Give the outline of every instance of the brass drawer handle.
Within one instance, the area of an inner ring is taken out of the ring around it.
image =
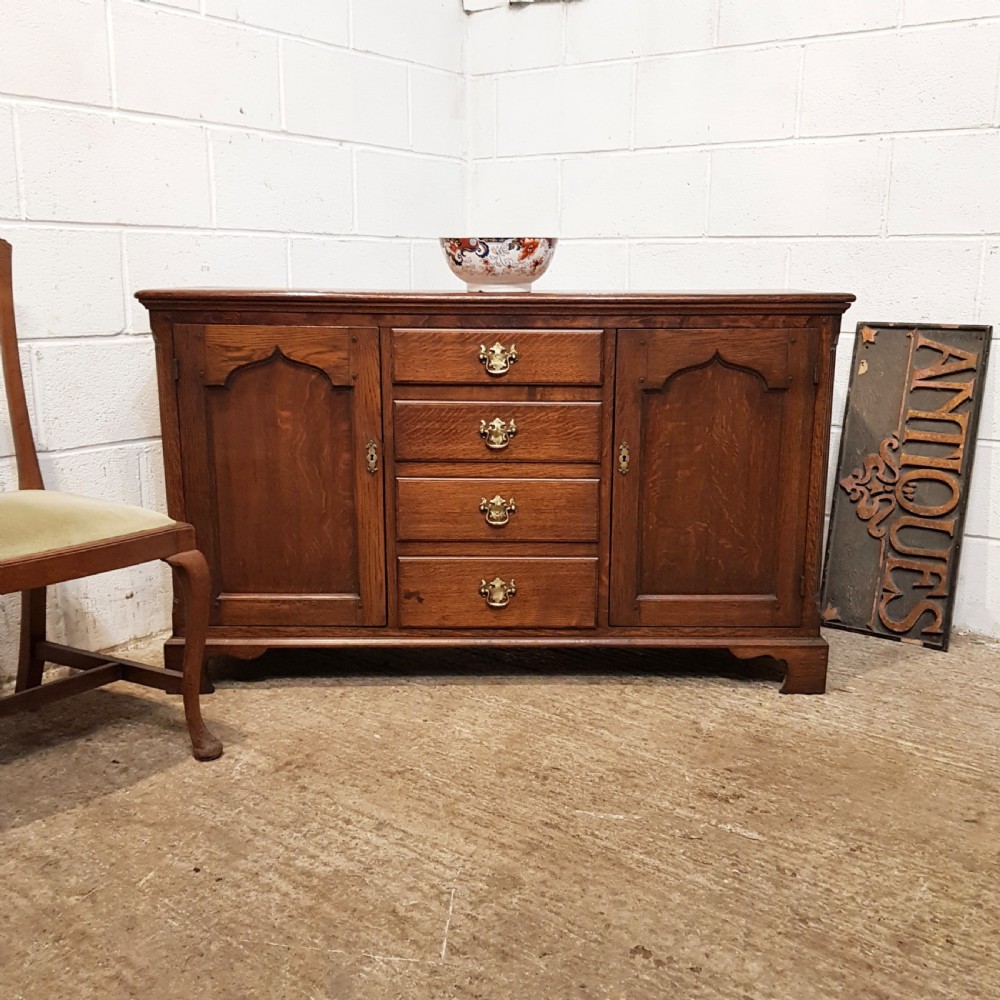
[[[485,516],[486,523],[492,526],[503,526],[507,524],[512,513],[516,512],[517,508],[513,496],[507,501],[498,494],[490,500],[483,496],[479,509]]]
[[[497,577],[490,581],[482,580],[479,592],[486,600],[487,606],[495,608],[504,608],[509,604],[510,600],[517,592],[514,579],[508,583]]]
[[[511,365],[518,360],[518,355],[514,344],[508,351],[498,340],[494,345],[488,348],[484,344],[480,345],[479,360],[486,368],[487,373],[492,376],[501,376],[507,373]]]
[[[500,450],[507,447],[510,439],[517,433],[517,428],[512,418],[508,424],[499,418],[495,418],[488,425],[485,419],[481,419],[479,433],[484,440],[488,448],[495,450]]]

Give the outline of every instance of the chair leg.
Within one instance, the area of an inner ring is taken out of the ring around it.
[[[19,692],[40,686],[43,677],[44,659],[37,654],[37,646],[46,640],[46,588],[42,587],[22,592],[19,657],[15,691]]]
[[[173,569],[180,584],[185,604],[185,640],[183,664],[182,694],[186,718],[195,758],[199,760],[212,760],[222,755],[223,745],[209,730],[202,719],[200,704],[200,692],[210,605],[210,575],[205,559],[200,551],[192,550],[169,557],[165,560]]]

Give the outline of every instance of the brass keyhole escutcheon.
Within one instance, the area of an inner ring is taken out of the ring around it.
[[[518,359],[516,348],[513,344],[509,350],[504,347],[498,340],[494,345],[488,348],[481,343],[478,359],[486,368],[487,373],[492,376],[502,376],[508,372],[511,364],[515,363]]]
[[[513,577],[509,583],[496,576],[494,579],[488,582],[483,578],[479,591],[480,595],[484,597],[488,606],[494,608],[504,608],[509,604],[510,600],[517,592]]]
[[[488,423],[485,419],[481,419],[479,433],[484,440],[488,448],[495,450],[500,450],[507,447],[511,438],[517,433],[517,428],[513,419],[506,423],[498,417]]]
[[[366,445],[366,465],[368,473],[373,474],[377,471],[378,465],[378,448],[377,443],[373,440],[369,440]]]
[[[628,444],[623,442],[619,447],[618,462],[618,470],[623,476],[628,473],[630,465],[630,449]]]
[[[517,510],[513,496],[508,501],[498,494],[490,500],[483,496],[479,509],[485,516],[486,523],[492,526],[500,527],[507,524],[511,514]]]

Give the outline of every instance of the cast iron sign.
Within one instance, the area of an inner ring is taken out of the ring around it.
[[[969,482],[992,327],[979,326],[938,326],[891,324],[858,324],[829,530],[821,615],[826,625],[911,642],[943,650],[947,648]]]

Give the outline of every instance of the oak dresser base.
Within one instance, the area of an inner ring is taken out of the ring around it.
[[[213,577],[207,655],[253,659],[269,649],[580,649],[727,650],[740,660],[768,657],[785,663],[784,693],[822,693],[829,649],[821,636],[818,601],[836,346],[842,314],[854,297],[843,293],[455,294],[170,289],[141,292],[155,340],[169,514],[194,526]],[[178,602],[166,662],[178,663],[186,625]]]

